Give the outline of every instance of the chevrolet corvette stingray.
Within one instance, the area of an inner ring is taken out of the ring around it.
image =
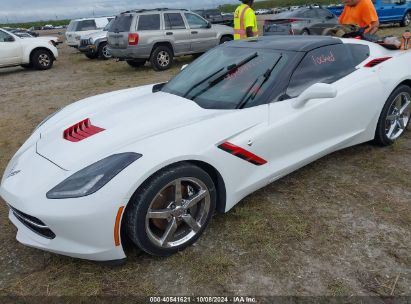
[[[196,241],[206,228],[215,212],[227,212],[248,194],[325,155],[344,148],[369,141],[385,146],[392,144],[406,131],[410,119],[411,83],[411,52],[387,50],[371,42],[327,37],[282,36],[253,39],[226,43],[204,54],[168,82],[123,90],[96,96],[71,104],[43,121],[10,161],[2,178],[0,194],[8,205],[10,221],[18,228],[17,240],[25,245],[69,256],[98,261],[123,261],[126,257],[123,247],[126,238],[150,255],[167,256],[182,250]]]

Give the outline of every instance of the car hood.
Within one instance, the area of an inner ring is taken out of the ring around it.
[[[93,38],[94,40],[98,39],[105,38],[107,37],[107,33],[109,32],[105,31],[100,31],[98,32],[94,32],[89,34],[83,35],[82,34],[81,39],[86,39]]]
[[[231,27],[224,25],[218,24],[214,24],[212,25],[214,29],[221,33],[227,34],[231,34],[234,35],[234,29]]]
[[[138,141],[163,134],[179,128],[188,126],[204,120],[215,117],[227,111],[207,110],[202,108],[192,101],[177,96],[162,92],[152,93],[151,87],[122,91],[98,96],[78,102],[62,110],[39,129],[40,139],[37,143],[37,153],[66,170],[76,170],[116,152]],[[103,129],[103,131],[77,142],[69,141],[63,137],[64,131],[86,119],[90,119],[90,123],[94,126]]]

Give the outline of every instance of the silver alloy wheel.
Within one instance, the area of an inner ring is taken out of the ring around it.
[[[106,44],[104,47],[103,45],[102,53],[105,59],[106,58],[111,58],[112,56],[110,52],[109,53],[108,48]]]
[[[50,56],[48,54],[42,53],[44,54],[40,54],[38,60],[40,65],[44,67],[48,67],[50,65],[51,59],[50,61]]]
[[[404,18],[404,25],[407,26],[411,23],[411,13],[408,12],[408,14],[407,12]]]
[[[165,67],[169,65],[170,61],[170,56],[166,51],[162,51],[158,53],[157,57],[157,61],[160,66]]]
[[[161,248],[172,248],[180,246],[191,240],[201,229],[206,223],[209,215],[211,198],[207,187],[200,179],[189,177],[191,178],[182,178],[175,180],[168,184],[160,190],[150,204],[146,217],[146,222],[145,226],[147,235],[152,243]]]
[[[403,92],[397,96],[393,101],[388,111],[386,118],[386,124],[385,129],[387,138],[393,141],[400,137],[405,130],[407,126],[410,119],[411,111],[410,107],[411,101],[411,97],[409,93]]]

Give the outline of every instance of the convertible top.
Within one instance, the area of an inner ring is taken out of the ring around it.
[[[338,38],[327,36],[291,36],[285,35],[283,36],[268,36],[256,38],[251,38],[244,40],[231,42],[227,45],[239,47],[251,47],[250,44],[253,44],[253,47],[260,48],[264,48],[276,50],[287,51],[307,52],[317,48],[329,45],[342,44],[343,42]]]

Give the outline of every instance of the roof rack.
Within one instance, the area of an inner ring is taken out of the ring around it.
[[[138,13],[154,11],[160,11],[177,10],[188,11],[187,9],[183,9],[175,8],[176,9],[168,8],[155,8],[153,9],[134,9],[122,12],[121,14],[130,13]]]

